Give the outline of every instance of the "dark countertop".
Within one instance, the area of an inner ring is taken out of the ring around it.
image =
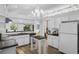
[[[68,21],[62,21],[62,23],[67,23],[74,22],[78,22],[79,24],[79,20],[72,20]]]
[[[50,35],[55,36],[59,36],[59,34],[47,34]]]
[[[13,36],[24,35],[34,35],[36,33],[32,32],[13,32],[11,33],[7,33],[5,34],[9,36]]]
[[[45,37],[43,36],[37,36],[33,35],[32,37],[38,39],[38,40],[45,39]]]
[[[15,31],[16,32],[34,32],[32,31]],[[7,32],[5,33],[14,33],[14,31],[9,31]]]

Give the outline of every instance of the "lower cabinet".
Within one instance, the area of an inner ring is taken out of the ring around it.
[[[77,54],[79,49],[78,48],[78,36],[76,35],[66,34],[60,33],[59,48],[59,52],[60,51],[67,54]]]
[[[52,36],[50,35],[48,35],[48,45],[51,46],[53,45],[52,38]]]
[[[17,44],[19,45],[17,46],[21,46],[24,45],[29,44],[29,35],[19,35],[17,36],[12,36],[8,38],[12,39],[11,38],[15,39]]]
[[[54,47],[54,48],[58,48],[58,36],[48,35],[48,45]]]

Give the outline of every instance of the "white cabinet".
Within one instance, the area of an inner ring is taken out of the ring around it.
[[[18,44],[18,46],[29,44],[29,35],[19,35],[17,36],[12,36],[8,38],[11,39],[15,39]]]
[[[63,52],[64,53],[70,54],[74,54],[78,53],[77,49],[78,51],[78,29],[79,25],[78,27],[78,22],[74,22],[72,21],[70,22],[71,21],[63,23],[61,25],[59,35],[60,33],[59,38],[59,51]]]
[[[77,25],[78,22],[71,22],[69,23],[62,23],[60,27],[60,32],[62,33],[64,33],[73,34],[71,33],[76,34],[79,32],[77,32],[78,26],[77,28],[78,23]]]
[[[5,17],[1,17],[0,15],[0,33],[5,33],[6,31],[6,26],[5,21]]]
[[[5,17],[1,17],[0,15],[0,23],[5,23]]]
[[[53,47],[58,48],[58,40],[59,40],[57,36],[53,36]]]
[[[59,51],[63,52],[64,53],[72,54],[77,53],[77,35],[64,34],[62,34],[64,33],[60,34],[59,45]]]
[[[6,28],[5,23],[0,23],[0,33],[5,33],[6,32]]]
[[[52,40],[52,36],[50,35],[48,35],[48,45],[51,46],[52,46],[52,42],[53,44]]]
[[[19,46],[27,44],[29,44],[29,35],[19,35],[21,36],[16,36],[16,42],[17,42]]]
[[[48,45],[53,47],[58,48],[58,37],[57,36],[49,35],[48,36]]]

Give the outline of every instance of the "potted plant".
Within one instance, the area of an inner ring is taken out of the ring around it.
[[[24,27],[24,31],[30,31],[31,29],[30,30],[30,25],[28,24],[24,24],[25,26]]]
[[[17,26],[17,25],[18,24],[12,23],[10,27],[12,31],[13,29],[14,31],[15,32],[16,32]]]

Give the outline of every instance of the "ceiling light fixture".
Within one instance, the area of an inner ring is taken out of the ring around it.
[[[33,11],[32,12],[32,13],[34,17],[38,17],[38,18],[44,15],[44,11],[41,9],[37,8]]]

